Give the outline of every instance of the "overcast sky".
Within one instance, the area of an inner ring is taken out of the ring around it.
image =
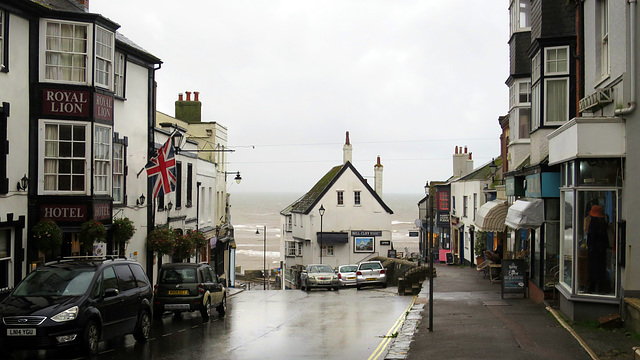
[[[236,151],[229,154],[228,171],[241,171],[243,183],[230,186],[229,192],[307,192],[331,167],[341,164],[345,132],[350,131],[354,166],[373,185],[373,167],[379,154],[384,170],[383,193],[422,193],[425,180],[446,180],[452,173],[452,156],[456,146],[468,146],[477,167],[499,155],[499,116],[508,113],[508,90],[505,84],[508,74],[508,2],[504,0],[335,0],[246,0],[171,0],[90,0],[90,12],[101,14],[121,25],[120,32],[164,62],[156,74],[158,89],[158,110],[173,116],[178,93],[199,90],[204,121],[216,121],[228,128],[228,146]]]

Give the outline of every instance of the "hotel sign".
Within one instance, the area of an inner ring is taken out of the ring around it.
[[[378,237],[382,236],[382,231],[351,231],[351,236],[356,237],[356,236],[375,237],[377,236]]]
[[[83,221],[87,220],[87,209],[86,205],[41,205],[41,219],[48,219],[56,221]]]
[[[111,208],[110,203],[98,203],[93,205],[94,209],[94,214],[93,218],[96,220],[101,220],[110,219],[111,217]]]
[[[43,94],[42,113],[45,115],[73,116],[86,117],[90,115],[90,91],[81,91],[61,89],[43,89]]]
[[[95,119],[103,120],[112,123],[113,121],[113,97],[104,95],[95,92],[94,105],[94,115]]]

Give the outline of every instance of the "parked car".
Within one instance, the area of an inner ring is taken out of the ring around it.
[[[93,355],[97,353],[99,341],[108,339],[120,335],[132,333],[137,342],[145,342],[150,334],[152,310],[151,306],[152,290],[148,279],[140,264],[132,260],[85,257],[87,258],[64,259],[46,264],[33,271],[15,287],[11,294],[0,303],[0,347],[10,350],[17,349],[41,349],[63,347],[79,347],[85,354]]]
[[[356,277],[357,265],[352,264],[350,265],[342,265],[338,266],[337,271],[338,279],[341,287],[352,286],[356,286]]]
[[[367,261],[359,263],[356,273],[356,286],[358,290],[365,286],[376,285],[380,285],[385,289],[387,285],[387,281],[386,270],[380,261]]]
[[[208,322],[213,307],[222,317],[226,312],[226,289],[211,267],[205,263],[171,263],[162,265],[154,291],[153,307],[155,319],[161,319],[164,312],[168,311],[180,316],[181,312],[200,311],[203,320]]]
[[[301,289],[308,291],[312,288],[324,288],[338,290],[340,285],[338,277],[330,265],[323,264],[309,264],[301,274]]]

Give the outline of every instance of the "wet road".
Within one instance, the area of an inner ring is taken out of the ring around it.
[[[377,289],[347,289],[338,291],[316,290],[307,293],[299,290],[281,291],[270,290],[266,291],[256,290],[242,292],[230,298],[226,317],[213,315],[209,322],[203,323],[198,312],[182,314],[179,318],[167,315],[162,320],[154,322],[150,339],[146,344],[137,344],[131,334],[114,341],[101,343],[98,359],[155,359],[365,359],[369,359],[389,331],[409,308],[412,298],[396,296],[395,288]],[[39,357],[44,358],[70,358],[70,354],[50,352],[22,352],[14,354],[16,359]]]

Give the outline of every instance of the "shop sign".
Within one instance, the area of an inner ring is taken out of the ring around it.
[[[83,221],[87,220],[87,210],[86,205],[41,205],[41,219],[48,219],[56,221]]]
[[[383,246],[389,246],[391,242],[389,241],[391,240],[382,240],[384,241],[380,241],[380,245]]]
[[[94,115],[95,119],[103,120],[112,123],[113,121],[113,97],[108,96],[97,93],[96,92],[94,100]]]
[[[94,204],[94,214],[93,218],[96,220],[101,220],[110,219],[111,217],[111,207],[109,203],[106,203],[102,204]]]
[[[43,94],[42,113],[45,115],[80,116],[85,117],[89,116],[89,107],[90,91],[80,91],[60,89],[43,89]]]
[[[364,236],[373,237],[378,236],[378,237],[382,236],[382,231],[351,231],[351,236]]]

